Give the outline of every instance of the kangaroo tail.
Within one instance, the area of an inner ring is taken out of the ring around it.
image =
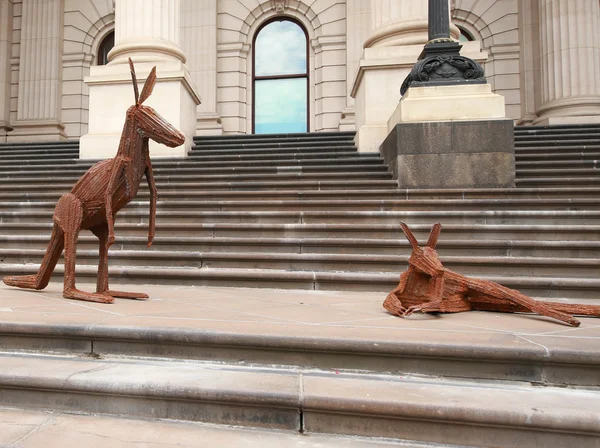
[[[570,304],[563,304],[561,303],[545,302],[554,309],[561,312],[566,313],[573,315],[589,316],[600,317],[600,305]]]
[[[40,290],[45,288],[48,284],[55,267],[64,247],[64,241],[62,229],[55,222],[50,240],[43,260],[37,274],[17,276],[7,276],[3,278],[3,282],[7,285],[22,288]]]

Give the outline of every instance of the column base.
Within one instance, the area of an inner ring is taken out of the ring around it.
[[[381,146],[380,151],[398,183],[400,188],[418,189],[461,188],[508,188],[515,187],[514,126],[511,119],[495,120],[428,122],[401,123],[395,125]]]
[[[340,132],[351,131],[356,131],[356,125],[355,108],[345,108],[342,112],[342,117],[339,123],[338,129]]]
[[[197,116],[196,131],[196,135],[222,135],[223,131],[222,120],[218,114],[200,114]]]
[[[66,140],[66,135],[64,131],[64,125],[56,120],[19,120],[12,123],[12,131],[8,132],[6,140],[8,142],[29,142],[52,141],[61,141]]]
[[[113,157],[118,149],[127,109],[134,104],[134,94],[129,67],[125,64],[107,64],[109,65],[91,67],[90,75],[84,80],[89,87],[89,131],[80,139],[80,159],[99,159]],[[138,63],[135,66],[140,92],[145,81],[153,66],[157,65],[157,81],[153,93],[144,104],[152,107],[166,120],[186,136],[185,144],[173,149],[150,140],[149,150],[152,157],[185,157],[193,144],[193,137],[196,132],[196,109],[200,101],[191,81],[188,71],[184,64],[178,61],[168,62]]]
[[[600,115],[582,115],[580,116],[571,116],[559,117],[561,116],[553,117],[540,118],[532,122],[533,125],[541,126],[556,125],[590,124],[600,124]]]
[[[5,143],[7,140],[8,131],[9,133],[13,128],[7,121],[1,120],[0,121],[0,143]]]

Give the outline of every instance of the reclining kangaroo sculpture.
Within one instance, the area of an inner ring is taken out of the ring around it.
[[[53,217],[54,224],[50,242],[38,273],[33,275],[7,276],[3,280],[6,285],[38,290],[46,288],[59,258],[64,248],[64,282],[63,297],[70,299],[113,304],[115,297],[121,298],[144,299],[149,297],[145,294],[110,290],[108,284],[108,249],[114,242],[114,221],[116,213],[136,196],[143,176],[145,175],[150,189],[150,206],[148,246],[152,244],[155,232],[155,221],[157,194],[149,153],[149,139],[173,148],[184,143],[185,137],[155,111],[142,103],[151,95],[156,79],[156,66],[150,72],[140,96],[133,63],[129,61],[136,103],[127,110],[126,119],[117,154],[114,158],[102,161],[94,165],[79,179],[70,192],[64,195],[58,200]],[[79,233],[81,229],[88,229],[99,238],[99,262],[96,294],[78,290],[75,286],[76,245]]]
[[[453,313],[474,310],[483,311],[536,313],[556,319],[573,326],[579,326],[581,322],[571,315],[586,315],[600,317],[600,306],[576,304],[565,304],[537,301],[516,291],[493,282],[466,277],[444,268],[435,249],[441,230],[441,223],[433,225],[426,247],[420,247],[416,239],[406,224],[401,222],[401,227],[413,249],[410,257],[408,270],[401,274],[399,285],[389,293],[383,304],[384,308],[392,314],[402,317],[409,317],[413,312],[434,313]]]

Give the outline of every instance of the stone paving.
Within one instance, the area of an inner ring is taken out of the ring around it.
[[[390,316],[381,306],[386,293],[323,291],[308,291],[242,288],[188,287],[133,285],[128,289],[148,293],[152,299],[144,301],[118,299],[111,305],[90,303],[63,299],[61,295],[62,284],[52,283],[43,291],[20,290],[0,284],[0,322],[52,324],[77,324],[157,328],[176,328],[275,336],[329,337],[351,340],[433,342],[504,348],[543,348],[569,349],[587,352],[598,352],[600,345],[600,319],[582,318],[580,328],[572,328],[542,316],[478,312],[438,315],[415,315],[408,320]],[[80,284],[81,289],[94,290],[94,285]]]
[[[410,448],[425,447],[423,443],[403,443],[372,439],[368,440],[352,437],[317,435],[306,436],[291,432],[245,429],[211,425],[189,422],[136,420],[103,416],[74,415],[55,412],[17,409],[11,408],[0,408],[0,447],[23,448],[57,447],[66,448],[119,448],[140,447],[165,448],[169,447],[190,448],[194,447],[265,448],[295,447],[368,448],[399,446]]]

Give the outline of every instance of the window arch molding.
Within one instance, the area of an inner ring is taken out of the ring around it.
[[[106,65],[108,62],[108,55],[110,51],[114,46],[115,42],[115,34],[114,29],[106,33],[103,38],[99,42],[97,51],[95,54],[95,61],[96,65]]]
[[[98,31],[92,43],[91,48],[91,54],[93,55],[93,59],[92,64],[94,65],[98,65],[98,60],[97,60],[100,48],[100,47],[105,40],[111,33],[115,33],[115,25],[114,21],[107,24]]]
[[[322,67],[316,65],[315,60],[315,53],[320,47],[318,41],[321,25],[316,14],[308,7],[308,12],[304,13],[291,6],[285,9],[285,13],[276,12],[274,8],[264,11],[260,7],[249,13],[245,23],[250,24],[245,32],[246,38],[245,46],[246,50],[241,52],[241,56],[246,58],[246,120],[245,130],[252,130],[252,111],[254,106],[252,99],[253,93],[252,76],[254,67],[252,53],[254,51],[253,44],[256,35],[263,24],[275,18],[291,19],[296,20],[307,33],[308,43],[308,72],[309,82],[308,97],[309,105],[315,105],[315,71]],[[315,108],[311,106],[309,114],[309,132],[315,131]],[[315,18],[309,21],[307,16],[310,15]]]
[[[251,56],[249,57],[252,66],[251,93],[251,129],[253,134],[256,133],[256,90],[257,81],[261,81],[291,79],[299,79],[306,78],[306,132],[310,132],[311,128],[311,116],[310,83],[311,77],[310,75],[312,67],[310,55],[310,40],[308,32],[303,23],[294,17],[279,14],[262,21],[252,35]],[[302,31],[306,48],[305,59],[306,67],[303,73],[286,74],[262,76],[256,73],[257,48],[256,42],[262,31],[270,25],[280,22],[289,22],[294,24]]]

